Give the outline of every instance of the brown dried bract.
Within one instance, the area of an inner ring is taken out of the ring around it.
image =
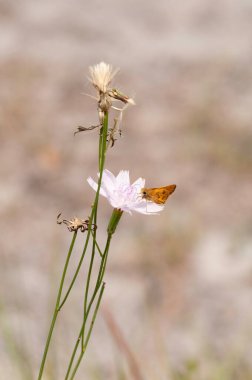
[[[79,228],[81,232],[84,232],[88,230],[89,228],[89,220],[83,220],[76,217],[75,216],[72,220],[68,220],[66,219],[60,220],[61,212],[57,217],[57,224],[61,224],[64,223],[67,227],[70,232],[74,232],[78,231]],[[92,230],[94,230],[98,227],[96,225],[92,224],[91,226]]]
[[[78,130],[74,132],[74,136],[75,135],[80,132],[93,130],[93,129],[101,127],[101,124],[97,125],[94,125],[93,127],[93,125],[89,127],[78,126],[77,129]]]
[[[121,137],[122,132],[120,128],[119,130],[119,118],[115,118],[114,120],[114,124],[112,128],[109,128],[108,133],[108,135],[107,140],[108,144],[107,146],[112,148],[114,145],[118,135]]]
[[[108,91],[108,95],[112,98],[119,100],[126,104],[128,103],[132,105],[136,104],[135,103],[133,99],[126,95],[121,92],[115,88],[113,88]]]

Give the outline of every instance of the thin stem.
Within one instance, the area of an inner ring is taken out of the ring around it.
[[[104,115],[103,125],[102,130],[100,135],[99,146],[99,170],[100,168],[98,186],[95,199],[94,208],[94,224],[97,225],[97,217],[99,198],[100,188],[101,186],[104,167],[106,155],[106,146],[108,126],[108,114],[107,111]],[[85,316],[87,308],[88,296],[90,283],[94,260],[95,255],[96,241],[96,229],[93,234],[93,242],[92,251],[89,268],[84,299],[83,314],[83,321],[85,320]],[[83,329],[82,340],[82,347],[84,343],[84,331]]]
[[[94,324],[97,314],[100,304],[102,296],[104,291],[105,285],[105,283],[103,283],[100,292],[94,312],[92,319],[85,342],[77,362],[75,366],[72,374],[70,378],[70,380],[73,380],[76,373],[78,369],[81,362],[83,356],[86,350],[86,348],[90,338]]]
[[[74,349],[71,356],[67,370],[66,377],[65,375],[65,380],[68,380],[69,375],[71,370],[76,353],[77,350],[81,339],[84,327],[84,324],[82,324],[78,337],[76,341]]]
[[[92,212],[92,214],[91,212],[89,227],[85,243],[81,258],[80,259],[78,266],[75,272],[74,276],[68,289],[59,307],[58,308],[58,312],[61,309],[66,301],[69,294],[73,286],[78,274],[82,264],[88,246],[89,240],[91,233],[93,236],[92,230],[92,226],[91,226],[93,218],[94,212],[94,206]],[[68,378],[69,372],[71,368],[72,364],[77,348],[78,348],[78,342],[79,338],[80,340],[81,334],[80,332],[77,342],[77,346],[76,344],[75,347],[69,363],[68,370],[66,375],[66,379]]]
[[[101,282],[102,282],[105,272],[107,261],[109,249],[110,244],[112,236],[110,235],[108,236],[107,245],[104,254],[104,262],[103,266],[101,266],[98,276],[97,287],[99,288]]]
[[[100,129],[99,142],[99,172],[101,172],[101,164],[102,150],[103,134],[103,125]]]
[[[103,125],[100,130],[99,145],[99,175],[98,186],[93,206],[91,215],[89,221],[89,227],[88,234],[85,246],[78,266],[72,281],[68,290],[60,306],[60,309],[66,300],[77,277],[87,248],[90,235],[92,232],[93,241],[92,254],[90,263],[88,276],[84,300],[84,314],[82,326],[71,357],[68,367],[66,378],[67,379],[69,375],[73,361],[75,357],[78,346],[81,338],[82,340],[82,347],[84,343],[84,331],[87,317],[89,313],[91,305],[88,309],[88,313],[86,313],[87,309],[88,296],[89,286],[95,251],[96,246],[101,256],[101,251],[98,247],[98,244],[96,240],[96,229],[93,233],[90,228],[90,227],[94,220],[94,225],[97,225],[97,213],[99,198],[100,189],[102,181],[102,177],[104,168],[106,152],[106,146],[108,126],[108,113],[106,112],[104,116]],[[95,297],[92,297],[92,304]],[[95,293],[96,296],[99,286]]]
[[[86,314],[85,323],[87,319],[91,308],[95,298],[103,279],[105,273],[105,269],[107,261],[108,253],[111,240],[112,236],[108,236],[105,249],[103,254],[103,258],[101,262],[97,279],[94,291],[89,303],[86,312]]]
[[[106,113],[104,117],[103,131],[104,132],[100,131],[99,146],[99,164],[100,174],[98,184],[98,188],[96,194],[95,199],[90,218],[89,219],[89,226],[85,244],[84,247],[80,260],[75,273],[68,289],[59,307],[59,311],[60,310],[66,301],[78,275],[80,269],[87,249],[91,232],[92,224],[94,219],[94,222],[95,226],[97,222],[96,217],[98,202],[101,184],[102,178],[102,174],[104,166],[105,160],[106,147],[106,143],[108,124],[108,113]]]
[[[104,272],[105,272],[103,269],[106,262],[107,262],[107,258],[110,244],[112,236],[108,234],[108,236],[104,252],[102,255],[102,260],[100,264],[100,267],[95,288],[92,295],[91,299],[88,305],[84,320],[83,321],[79,334],[74,347],[68,367],[65,379],[66,380],[68,379],[78,347],[84,332],[85,327],[87,319],[89,315],[91,308],[104,276]],[[86,345],[84,343],[82,346]]]
[[[39,380],[42,378],[45,363],[48,351],[56,320],[60,309],[59,308],[60,300],[64,283],[65,278],[68,266],[77,235],[77,231],[75,231],[73,235],[72,239],[67,256],[62,275],[58,292],[57,298],[53,315],[48,335],[43,355],[40,367],[38,379]]]
[[[88,230],[86,239],[82,254],[78,265],[72,280],[68,289],[62,301],[59,306],[58,310],[60,311],[66,301],[71,290],[73,286],[78,274],[82,264],[88,246],[89,240],[91,233],[91,229],[92,217],[93,211],[90,218],[89,228]]]
[[[95,240],[95,244],[98,251],[102,259],[103,254],[97,242],[97,240]],[[94,238],[94,234],[92,230],[91,233],[93,238]]]
[[[95,242],[96,238],[95,236],[96,232],[94,232],[93,243],[91,258],[89,268],[87,280],[86,285],[86,287],[84,299],[84,307],[83,320],[86,320],[85,315],[86,315],[86,311],[88,296],[89,287],[91,278],[91,274],[92,272],[94,259],[95,253]],[[82,347],[84,343],[85,328],[85,324],[84,323],[84,328],[82,334]]]

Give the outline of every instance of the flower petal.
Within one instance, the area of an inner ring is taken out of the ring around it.
[[[116,184],[116,180],[115,176],[108,170],[106,168],[103,172],[102,183],[106,188],[109,194],[110,193],[115,190]],[[99,177],[99,174],[98,175]]]
[[[147,202],[147,212],[150,213],[156,213],[162,211],[164,209],[164,205],[154,204],[156,203],[151,202]]]
[[[136,188],[139,193],[140,193],[140,190],[145,187],[145,179],[144,179],[140,177],[140,178],[137,179],[131,186]]]
[[[132,209],[126,206],[124,207],[125,206],[121,207],[121,210],[130,214],[131,216],[132,214]]]
[[[149,214],[153,214],[154,215],[163,210],[164,206],[163,205],[159,205],[152,202],[142,201],[140,202],[134,206],[134,211],[144,214],[151,215]]]
[[[92,188],[93,188],[96,192],[98,188],[98,184],[90,177],[88,177],[87,181]],[[105,197],[107,197],[107,195],[103,188],[102,187],[101,185],[100,190],[100,194]]]
[[[122,186],[130,186],[130,184],[129,171],[123,170],[121,170],[117,176],[116,179],[117,187]]]

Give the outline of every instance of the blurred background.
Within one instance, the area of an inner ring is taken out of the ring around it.
[[[122,169],[128,169],[132,180],[143,176],[149,188],[176,183],[177,188],[160,216],[124,215],[112,243],[106,277],[106,288],[100,313],[90,343],[87,355],[75,379],[140,380],[132,373],[127,349],[131,352],[144,380],[244,380],[252,379],[252,236],[252,203],[251,198],[252,168],[252,2],[248,0],[233,1],[223,0],[157,1],[62,1],[0,0],[0,133],[1,137],[0,192],[1,235],[0,250],[0,379],[36,379],[59,282],[71,236],[65,227],[55,224],[59,211],[68,219],[77,216],[84,219],[88,216],[94,193],[85,181],[88,176],[96,177],[98,131],[73,135],[78,125],[89,126],[97,122],[96,102],[82,93],[96,94],[87,79],[88,67],[103,60],[121,69],[114,82],[115,87],[135,99],[136,106],[127,108],[123,118],[122,136],[108,153],[106,167],[116,174]],[[81,316],[85,267],[78,278],[76,287],[58,320],[47,362],[45,380],[60,380],[64,378],[67,361],[78,332]],[[112,209],[106,200],[101,199],[99,230],[102,242]],[[70,281],[82,248],[84,236],[79,234],[68,277]]]

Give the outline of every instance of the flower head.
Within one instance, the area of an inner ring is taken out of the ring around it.
[[[125,211],[131,214],[133,210],[134,211],[144,214],[155,214],[160,211],[163,210],[163,206],[157,204],[150,201],[147,202],[146,200],[142,199],[141,190],[145,185],[145,180],[142,178],[138,178],[134,183],[130,184],[129,172],[123,170],[115,177],[110,171],[105,169],[103,173],[101,185],[100,190],[100,194],[108,199],[112,207]],[[90,176],[87,180],[90,186],[97,192],[98,185]]]
[[[99,64],[92,66],[89,67],[90,77],[89,79],[95,88],[99,91],[104,94],[108,91],[108,87],[112,80],[119,70],[120,69],[115,69],[114,71],[111,65],[107,64],[104,62],[100,62]]]

